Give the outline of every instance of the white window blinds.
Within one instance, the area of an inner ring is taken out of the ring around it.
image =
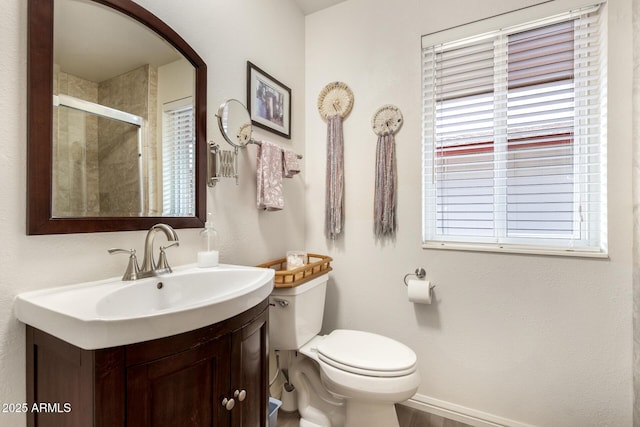
[[[491,250],[540,250],[558,252],[604,253],[606,244],[605,169],[605,118],[606,93],[601,6],[587,9],[454,42],[423,47],[424,196],[423,220],[423,240],[426,247],[472,248]]]
[[[163,194],[163,216],[186,216],[195,214],[195,149],[193,105],[190,98],[188,99],[166,104],[163,109],[162,154]]]

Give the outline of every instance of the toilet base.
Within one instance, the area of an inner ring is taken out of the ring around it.
[[[371,427],[399,427],[399,423],[394,404],[379,404],[368,402],[361,402],[349,400],[346,406],[346,417],[344,427],[360,427],[364,426]]]
[[[300,427],[399,427],[395,406],[391,401],[377,402],[369,400],[349,399],[343,399],[333,394],[329,393],[323,384],[319,367],[317,362],[303,355],[299,355],[289,369],[289,373],[292,383],[295,385],[298,397],[298,409],[301,415]]]
[[[345,411],[345,401],[338,397],[331,395],[322,385],[318,366],[316,362],[300,354],[289,368],[289,375],[292,383],[296,389],[298,410],[301,416],[300,427],[341,427],[344,425]]]

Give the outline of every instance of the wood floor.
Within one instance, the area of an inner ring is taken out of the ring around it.
[[[400,427],[471,427],[469,425],[456,421],[420,411],[401,405],[396,406]],[[298,427],[299,423],[299,414],[296,412],[291,412],[279,411],[278,418],[277,427]]]
[[[444,418],[439,416],[424,412],[401,405],[396,405],[396,409],[398,416],[400,427],[472,427],[464,423]]]
[[[298,427],[299,423],[299,416],[298,412],[286,412],[280,410],[278,414],[277,427]]]

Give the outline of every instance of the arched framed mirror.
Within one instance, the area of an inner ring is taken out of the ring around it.
[[[29,0],[28,19],[28,69],[27,234],[47,234],[115,231],[146,229],[160,221],[176,228],[195,228],[204,225],[206,206],[206,64],[184,39],[153,14],[130,0]]]

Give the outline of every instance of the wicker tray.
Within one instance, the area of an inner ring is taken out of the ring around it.
[[[286,258],[282,258],[264,263],[257,266],[263,268],[271,268],[276,270],[274,278],[274,284],[275,288],[289,288],[297,286],[310,280],[320,275],[330,272],[332,269],[330,265],[332,258],[328,256],[308,253],[309,263],[296,269],[286,270]]]

